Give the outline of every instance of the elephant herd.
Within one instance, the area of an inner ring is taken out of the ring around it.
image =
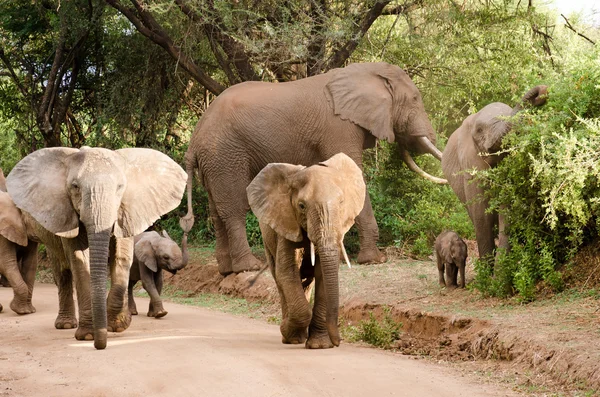
[[[340,255],[348,260],[343,244],[344,235],[356,221],[360,240],[359,263],[385,262],[385,256],[377,247],[378,231],[362,171],[362,149],[373,147],[378,138],[396,142],[400,156],[411,170],[436,183],[448,183],[466,206],[475,227],[480,255],[494,255],[494,224],[503,229],[502,219],[486,212],[486,200],[472,200],[483,193],[483,187],[469,181],[472,176],[461,171],[493,167],[502,157],[495,154],[511,123],[504,117],[514,115],[526,105],[542,105],[546,98],[546,86],[532,88],[515,108],[496,102],[467,118],[450,138],[443,154],[435,147],[436,135],[425,110],[419,91],[404,70],[386,63],[353,64],[321,75],[284,83],[247,82],[230,87],[214,100],[197,125],[185,156],[186,171],[168,156],[153,149],[43,148],[23,158],[0,184],[0,271],[15,289],[11,309],[21,315],[36,312],[31,301],[37,263],[37,244],[45,244],[59,293],[59,312],[55,322],[56,329],[76,328],[75,337],[80,340],[93,340],[97,350],[106,348],[108,332],[120,332],[128,328],[137,311],[131,290],[140,279],[151,298],[148,316],[161,317],[167,314],[161,302],[162,270],[176,272],[188,263],[187,234],[193,225],[192,184],[195,173],[208,194],[210,216],[215,229],[217,266],[223,275],[262,268],[262,264],[250,251],[245,232],[245,215],[250,208],[259,220],[267,261],[277,285],[282,309],[281,333],[283,343],[305,343],[306,348],[327,348],[339,345],[338,316],[339,291],[338,268]],[[168,236],[146,231],[158,218],[179,206],[187,184],[188,214],[179,220],[184,233],[180,249]],[[441,161],[446,180],[429,175],[417,166],[410,154],[431,154]],[[314,284],[314,305],[306,297]],[[73,295],[73,283],[76,287],[78,307],[77,315]]]

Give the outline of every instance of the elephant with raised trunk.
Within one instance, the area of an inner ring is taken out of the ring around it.
[[[338,270],[341,252],[347,258],[343,243],[344,236],[353,224],[355,218],[364,205],[365,187],[362,172],[352,159],[341,152],[326,161],[310,167],[281,163],[270,163],[257,175],[247,188],[248,201],[259,221],[265,247],[265,253],[279,292],[282,311],[281,333],[283,343],[295,344],[304,343],[307,348],[330,348],[339,345],[340,339],[338,327],[339,293]],[[313,278],[315,282],[314,304],[311,308],[305,293]]]
[[[169,313],[164,308],[160,296],[163,285],[163,270],[170,272],[174,275],[188,264],[189,255],[187,247],[188,230],[184,230],[180,248],[164,229],[161,235],[155,231],[145,232],[135,237],[134,258],[129,277],[128,296],[129,310],[132,315],[138,314],[133,295],[133,289],[138,281],[142,281],[143,287],[150,297],[149,309],[147,313],[148,317],[162,318]]]
[[[77,326],[73,296],[73,279],[76,284],[79,319],[79,326],[75,334],[76,339],[93,339],[96,349],[105,349],[107,341],[107,331],[119,332],[126,329],[131,321],[126,294],[134,246],[134,236],[144,231],[162,215],[176,208],[182,198],[187,177],[183,169],[166,155],[154,150],[142,148],[113,150],[86,147],[79,149],[58,147],[41,149],[23,158],[7,176],[7,188],[16,205],[23,211],[26,224],[46,246],[55,270],[55,276],[59,289],[59,312],[55,325],[58,329]],[[107,270],[110,266],[111,288],[107,298],[106,292]]]
[[[193,223],[192,194],[192,180],[195,169],[208,194],[209,207],[216,234],[216,254],[220,273],[225,274],[261,268],[260,261],[251,254],[246,235],[245,218],[249,207],[245,189],[254,177],[269,163],[288,163],[309,166],[325,160],[338,153],[345,153],[362,169],[362,149],[374,147],[377,138],[397,142],[401,157],[412,170],[439,183],[447,182],[427,174],[416,165],[409,153],[429,153],[441,160],[441,153],[435,146],[436,136],[424,108],[419,90],[405,72],[396,66],[385,63],[354,64],[319,75],[284,83],[246,82],[230,87],[215,99],[197,125],[186,153],[186,169],[188,173],[188,213],[184,219]],[[366,195],[363,209],[356,219],[360,241],[359,263],[385,262],[385,256],[377,249],[378,229],[368,195]]]
[[[471,170],[485,170],[494,167],[506,156],[500,152],[503,137],[511,130],[511,123],[509,119],[514,116],[526,106],[540,106],[546,103],[547,95],[547,87],[542,84],[529,90],[523,97],[521,102],[512,108],[508,105],[498,102],[489,104],[478,112],[467,117],[462,124],[449,138],[443,154],[442,169],[452,188],[462,203],[466,205],[469,216],[474,226],[480,258],[485,258],[491,262],[495,254],[495,228],[498,227],[499,248],[509,249],[508,238],[506,230],[507,226],[504,217],[496,212],[492,213],[488,212],[488,199],[485,194],[486,186],[476,180],[477,176],[470,173]]]

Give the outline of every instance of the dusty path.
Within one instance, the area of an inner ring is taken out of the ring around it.
[[[96,351],[91,342],[79,342],[74,339],[72,330],[56,330],[53,325],[57,310],[57,294],[54,285],[37,284],[34,293],[34,303],[38,313],[19,317],[7,307],[13,294],[10,288],[0,288],[0,302],[5,306],[0,316],[0,396],[287,396],[452,396],[515,396],[513,392],[475,383],[446,368],[369,348],[354,347],[343,343],[339,348],[317,351],[305,350],[302,346],[281,345],[278,327],[254,320],[232,316],[204,309],[167,303],[168,316],[158,320],[141,315],[135,317],[131,327],[123,333],[109,334],[108,347],[103,351]],[[147,307],[147,300],[138,298],[138,308],[144,314]]]

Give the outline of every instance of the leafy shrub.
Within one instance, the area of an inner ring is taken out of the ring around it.
[[[543,108],[523,114],[515,123],[513,130],[504,140],[504,147],[509,154],[495,169],[479,173],[490,186],[490,204],[493,209],[503,212],[510,224],[509,232],[512,249],[508,254],[500,256],[495,267],[495,279],[491,280],[491,271],[485,271],[481,265],[477,269],[476,286],[486,293],[502,297],[515,292],[525,301],[534,299],[536,282],[543,280],[557,291],[563,287],[562,277],[557,270],[572,257],[583,244],[598,235],[600,187],[598,183],[600,171],[600,51],[598,47],[585,46],[565,55],[558,70],[549,71],[544,81],[550,86],[549,102]]]
[[[359,341],[363,341],[377,347],[385,349],[389,349],[394,341],[399,339],[402,323],[395,321],[391,315],[391,310],[389,306],[383,306],[383,318],[381,322],[377,320],[372,312],[369,315],[369,320],[363,320],[356,326],[351,326],[346,330],[348,339],[354,342]]]

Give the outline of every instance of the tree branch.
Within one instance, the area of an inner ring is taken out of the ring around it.
[[[186,55],[179,47],[175,45],[171,39],[147,10],[136,0],[130,0],[136,9],[131,9],[123,6],[118,0],[105,0],[108,4],[123,14],[136,28],[140,33],[148,38],[156,44],[162,47],[197,81],[210,91],[218,95],[225,89],[222,85],[213,79],[195,64],[193,60]]]
[[[4,64],[8,71],[7,73],[3,72],[2,75],[6,76],[6,75],[10,76],[15,85],[16,85],[25,99],[29,98],[29,95],[27,91],[20,81],[11,64],[10,61],[6,55],[3,48],[0,47],[0,58]]]
[[[581,33],[580,33],[573,27],[569,21],[564,15],[565,14],[561,14],[561,16],[565,21],[565,26],[569,29],[573,31],[575,33],[589,42],[594,45],[596,44],[595,41],[594,41]]]

